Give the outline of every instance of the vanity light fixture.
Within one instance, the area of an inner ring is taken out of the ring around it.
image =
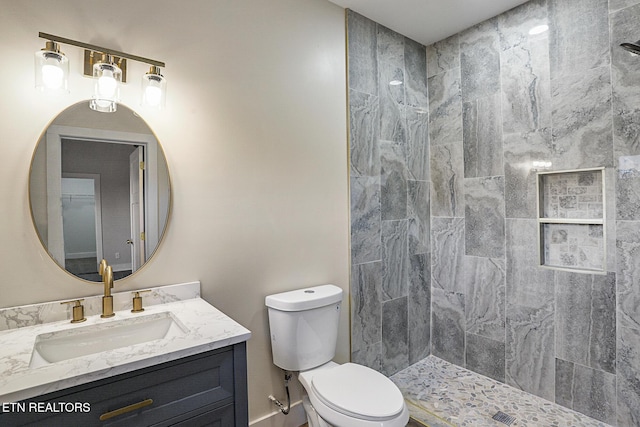
[[[154,108],[160,109],[164,108],[166,97],[166,80],[162,74],[159,67],[155,66],[151,66],[149,71],[142,76],[142,105]]]
[[[43,92],[56,93],[68,93],[68,77],[69,71],[68,58],[61,52],[58,44],[53,41],[47,41],[45,47],[35,53],[35,85],[37,89]]]
[[[549,27],[547,24],[541,24],[543,25],[539,25],[532,27],[529,31],[529,35],[536,35],[541,34],[547,31],[548,31]]]
[[[60,50],[58,43],[72,45],[84,49],[84,75],[95,78],[94,91],[90,103],[90,108],[102,112],[115,112],[119,101],[120,87],[121,83],[126,83],[127,59],[148,64],[152,67],[143,77],[141,101],[142,105],[157,108],[164,108],[166,96],[166,79],[161,73],[161,67],[165,67],[164,63],[159,61],[57,36],[40,32],[39,37],[47,40],[45,48],[40,51],[36,52],[36,88],[44,91],[67,92],[68,60]]]
[[[620,46],[629,52],[636,55],[640,55],[640,40],[637,41],[632,43],[628,42],[620,44]]]
[[[119,86],[122,81],[122,71],[115,63],[111,55],[103,54],[101,59],[93,65],[93,76],[95,80],[94,87],[94,92],[89,105],[92,110],[103,112],[115,112],[117,108],[117,103],[119,100]]]

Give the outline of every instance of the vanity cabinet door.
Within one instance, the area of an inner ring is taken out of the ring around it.
[[[228,427],[247,424],[246,365],[246,351],[245,342],[233,346],[188,357],[52,393],[27,400],[25,404],[34,403],[78,402],[90,404],[90,412],[60,413],[10,413],[0,414],[0,426],[124,426],[128,427],[143,426],[215,426]],[[117,411],[123,408],[131,409],[133,404],[135,409],[121,413]]]

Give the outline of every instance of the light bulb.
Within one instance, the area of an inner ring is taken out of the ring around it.
[[[59,94],[68,93],[67,81],[68,75],[68,60],[64,54],[59,51],[59,47],[54,42],[47,42],[47,47],[35,53],[35,87],[40,91],[52,94]]]
[[[105,69],[102,74],[102,76],[98,78],[98,92],[101,98],[106,98],[111,99],[114,97],[117,86],[117,83],[115,79],[111,70]]]
[[[156,84],[151,83],[146,87],[144,96],[147,104],[152,107],[156,107],[160,105],[162,94],[162,89]]]
[[[159,67],[155,66],[151,66],[149,72],[142,76],[142,96],[141,103],[143,106],[157,109],[162,109],[164,108],[166,93],[166,79],[160,73]]]
[[[42,81],[47,90],[57,90],[61,88],[63,84],[64,73],[62,69],[56,64],[46,64],[42,66]]]

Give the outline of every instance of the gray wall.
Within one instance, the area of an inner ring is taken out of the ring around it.
[[[431,351],[436,356],[617,426],[640,425],[640,259],[640,137],[640,60],[617,47],[620,42],[640,39],[640,3],[636,0],[535,0],[426,48],[427,57],[430,167],[423,168],[420,180],[430,181],[431,265]],[[384,233],[403,221],[385,221],[385,191],[391,189],[385,167],[390,157],[385,131],[390,115],[380,94],[353,96],[365,68],[382,61],[368,63],[362,52],[370,51],[375,37],[365,38],[367,25],[359,21],[349,29],[352,180],[352,228],[353,356],[356,361],[381,359],[383,372],[390,373],[414,361],[410,351],[387,360],[386,336],[399,352],[413,334],[421,333],[428,321],[396,308],[393,319],[384,309],[402,299],[385,300],[385,255],[391,252]],[[551,161],[553,170],[606,166],[607,274],[600,275],[549,270],[538,266],[535,173],[530,163],[537,160]],[[369,318],[381,323],[382,348],[377,354],[373,329],[364,335],[360,312],[369,303]],[[381,115],[381,126],[366,133],[362,126],[365,101],[370,101],[370,116]],[[414,199],[398,185],[397,200],[390,204],[400,211]],[[357,147],[371,146],[368,165],[381,173],[360,174],[364,150]],[[529,37],[529,28],[548,22],[550,31]],[[410,256],[395,263],[414,277]],[[376,317],[375,298],[376,293],[382,302],[382,314]],[[409,138],[392,140],[409,150]],[[379,241],[376,236],[378,212],[382,218]],[[407,325],[406,335],[394,335]],[[419,305],[407,291],[410,304]],[[408,102],[397,110],[409,111]],[[405,127],[404,137],[415,134]],[[426,305],[418,316],[429,312]]]
[[[351,248],[351,299],[352,359],[390,375],[430,354],[430,247],[428,109],[426,78],[426,53],[423,46],[352,12],[348,12],[349,83],[350,122]],[[401,85],[389,85],[392,80],[401,81]]]

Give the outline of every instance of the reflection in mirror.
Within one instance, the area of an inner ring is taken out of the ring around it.
[[[126,277],[140,268],[156,250],[167,224],[170,206],[170,181],[166,159],[156,137],[146,123],[133,111],[120,104],[116,113],[104,114],[90,110],[87,102],[81,102],[66,109],[54,119],[39,140],[32,159],[29,190],[32,218],[41,242],[55,261],[68,272],[82,279],[99,282],[98,265],[103,257],[113,267],[115,280]]]

